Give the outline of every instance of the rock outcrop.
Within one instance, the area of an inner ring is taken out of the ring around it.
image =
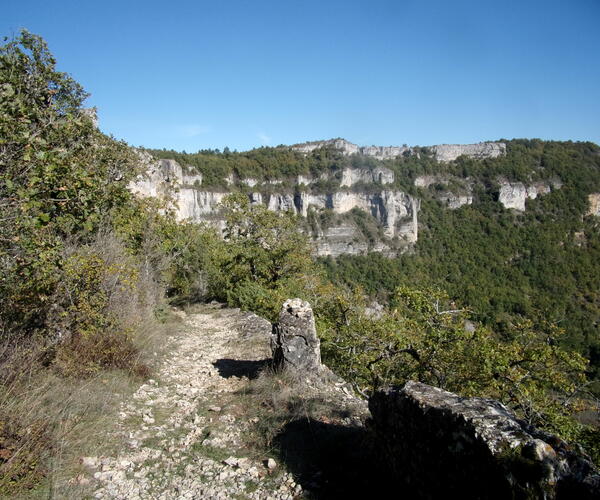
[[[600,216],[600,193],[591,193],[588,196],[589,209],[588,207],[587,215]]]
[[[545,183],[537,183],[527,186],[519,182],[512,183],[508,182],[501,182],[498,200],[506,209],[515,209],[519,211],[525,211],[525,203],[527,199],[534,199],[541,195],[551,192],[551,186]]]
[[[331,139],[327,140],[309,142],[292,146],[292,149],[304,153],[312,152],[313,150],[325,147],[331,147],[340,151],[345,155],[359,155],[371,157],[379,160],[392,159],[399,156],[417,154],[417,148],[405,146],[359,146],[344,139]],[[428,147],[438,161],[447,162],[452,161],[462,155],[477,159],[494,158],[506,154],[506,144],[499,142],[483,142],[475,144],[448,144],[436,145]]]
[[[375,167],[377,168],[368,169],[344,168],[342,172],[341,187],[349,187],[361,182],[368,184],[373,183],[390,184],[394,182],[394,174],[391,170],[384,167]]]
[[[342,215],[358,208],[373,216],[382,227],[386,238],[399,238],[401,244],[411,244],[417,241],[419,200],[401,191],[386,189],[364,193],[351,191],[346,189],[324,194],[316,194],[303,190],[279,193],[255,191],[248,194],[251,204],[264,204],[271,210],[279,212],[291,212],[306,217],[310,208],[318,211],[329,209],[335,214]],[[227,192],[200,189],[201,175],[188,174],[175,160],[154,160],[144,153],[140,153],[146,163],[147,173],[130,185],[131,190],[139,195],[165,198],[179,220],[189,220],[193,222],[213,221],[219,225],[222,221],[220,205]],[[338,255],[342,253],[365,253],[374,247],[363,241],[356,241],[359,235],[356,227],[351,224],[344,224],[338,228],[330,227],[322,231],[318,239],[325,240],[316,245],[321,255]],[[393,171],[382,167],[371,169],[344,169],[345,182],[350,185],[358,182],[388,184],[394,181]],[[246,178],[238,182],[254,189],[259,183],[256,179]],[[311,179],[298,176],[299,186],[312,183]],[[377,247],[389,249],[385,244],[381,243]],[[345,241],[339,241],[343,232]],[[327,241],[331,234],[331,242]]]
[[[432,146],[429,148],[433,151],[435,156],[438,161],[447,162],[455,160],[460,156],[465,156],[477,159],[494,158],[506,154],[506,144],[499,142],[484,142],[475,144],[445,144]]]
[[[448,191],[449,192],[444,192],[436,198],[445,204],[448,208],[453,210],[461,207],[465,205],[471,205],[473,202],[473,195],[458,195]]]
[[[271,347],[273,355],[273,363],[278,369],[300,370],[308,375],[317,374],[322,371],[320,351],[320,341],[317,336],[313,312],[309,303],[297,298],[287,300],[283,305],[279,318],[279,322],[273,325],[271,340]]]
[[[329,196],[328,205],[336,214],[344,214],[356,208],[360,209],[372,215],[383,226],[384,234],[390,238],[397,236],[404,238],[406,242],[413,243],[417,241],[418,233],[417,213],[421,205],[417,199],[401,191],[383,190],[383,191],[371,194],[367,193],[357,193],[346,191],[338,192]]]
[[[600,498],[600,477],[590,461],[584,456],[576,454],[566,443],[556,437],[532,428],[516,418],[512,412],[499,402],[481,398],[463,398],[449,392],[417,382],[408,382],[403,389],[389,389],[376,392],[368,402],[372,417],[371,426],[374,431],[383,459],[389,466],[397,482],[411,491],[408,497],[425,498],[472,498],[503,499],[507,498],[584,499]]]
[[[146,172],[129,185],[130,190],[135,193],[144,196],[157,197],[163,195],[169,190],[184,186],[200,186],[202,183],[202,174],[191,174],[174,160],[165,159],[155,160],[147,152],[137,151],[141,164],[146,167]]]

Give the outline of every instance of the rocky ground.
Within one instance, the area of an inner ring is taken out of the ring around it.
[[[251,383],[271,355],[269,347],[270,323],[253,315],[209,304],[187,314],[180,312],[183,321],[159,370],[137,389],[131,400],[123,404],[118,415],[114,439],[121,438],[125,444],[118,456],[83,457],[82,462],[88,472],[79,481],[88,483],[93,492],[91,497],[109,499],[163,499],[186,498],[228,499],[232,498],[263,499],[287,499],[304,498],[319,490],[320,471],[311,471],[302,462],[303,456],[297,443],[307,441],[303,435],[279,436],[279,448],[256,447],[256,432],[262,423],[261,409],[250,407],[257,401],[245,396]],[[320,433],[338,441],[337,436],[356,436],[353,432],[361,428],[367,411],[364,404],[352,396],[345,385],[330,379],[327,390],[307,383],[312,402],[319,391],[319,400],[336,406],[338,419],[332,422],[331,411],[321,419],[311,414],[298,429],[311,428],[310,436]],[[285,454],[286,442],[290,452]]]

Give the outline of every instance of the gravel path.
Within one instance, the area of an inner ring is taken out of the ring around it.
[[[282,467],[266,457],[253,457],[244,444],[245,434],[252,425],[234,394],[248,384],[248,375],[257,370],[270,355],[268,344],[269,323],[236,310],[221,309],[217,306],[204,306],[194,313],[185,315],[180,333],[175,336],[174,346],[153,379],[140,386],[130,401],[123,405],[118,415],[118,431],[128,446],[116,457],[86,457],[82,459],[96,483],[95,498],[118,499],[228,499],[232,498],[265,499],[294,499],[302,496],[302,489]]]

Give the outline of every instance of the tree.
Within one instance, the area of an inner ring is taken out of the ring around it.
[[[271,211],[261,204],[251,205],[247,196],[240,192],[227,197],[223,203],[226,218],[224,251],[219,260],[222,281],[219,286],[222,296],[230,303],[263,313],[271,318],[275,317],[286,296],[298,283],[301,278],[313,270],[313,264],[308,236],[299,231],[296,217],[290,213],[279,213]]]
[[[464,326],[471,318],[470,312],[449,299],[448,295],[436,289],[419,289],[399,287],[392,298],[390,310],[383,312],[377,319],[364,313],[365,300],[357,296],[339,296],[326,313],[327,321],[321,321],[325,358],[364,394],[384,385],[393,384],[402,385],[409,380],[416,380],[467,396],[483,396],[495,398],[509,405],[531,423],[565,431],[555,424],[566,418],[572,412],[578,391],[585,383],[586,360],[581,356],[561,349],[558,342],[564,332],[552,324],[540,329],[528,321],[513,324],[501,337],[482,325],[472,329]]]
[[[0,214],[0,303],[1,329],[8,329],[13,325],[21,329],[28,330],[42,327],[49,308],[49,299],[60,278],[62,245],[66,239],[91,238],[100,225],[111,213],[132,200],[126,184],[133,175],[135,159],[127,146],[103,135],[95,127],[92,119],[82,106],[87,95],[81,86],[68,75],[55,69],[55,61],[42,38],[23,30],[20,36],[0,47]]]

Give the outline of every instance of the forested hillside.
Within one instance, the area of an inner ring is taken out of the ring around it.
[[[469,307],[478,320],[500,331],[517,318],[531,318],[535,323],[553,322],[565,329],[567,344],[590,357],[595,372],[599,365],[600,277],[600,218],[589,214],[588,195],[600,189],[600,147],[589,143],[554,142],[516,140],[508,142],[508,153],[505,158],[480,161],[463,159],[449,165],[440,165],[426,170],[433,174],[445,173],[478,181],[473,204],[450,210],[434,199],[435,184],[425,191],[420,220],[421,232],[414,251],[390,260],[374,253],[368,256],[341,256],[335,261],[328,259],[325,263],[331,278],[364,286],[367,290],[383,299],[400,283],[438,286]],[[506,209],[498,202],[497,181],[499,177],[526,183],[559,177],[563,183],[561,188],[528,202],[524,212]]]

